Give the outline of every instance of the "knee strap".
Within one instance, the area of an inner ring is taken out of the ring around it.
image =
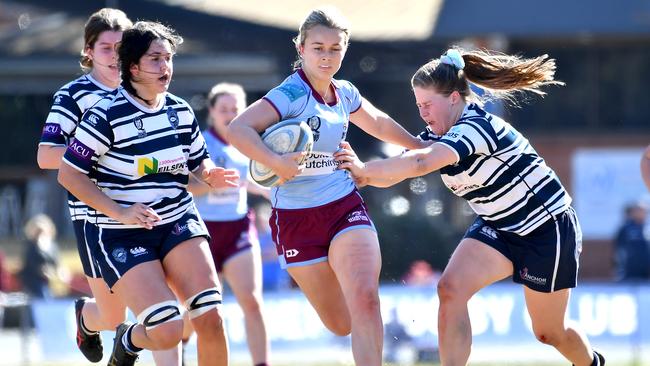
[[[217,307],[222,301],[222,297],[220,291],[216,287],[204,290],[193,296],[189,298],[185,301],[185,305],[189,313],[191,319],[195,318]]]
[[[141,312],[137,317],[138,322],[146,327],[146,331],[152,329],[164,323],[182,319],[179,307],[177,301],[173,300],[169,300],[152,305]]]

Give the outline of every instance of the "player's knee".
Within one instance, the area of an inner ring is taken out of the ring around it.
[[[348,336],[351,332],[351,323],[349,317],[342,316],[340,317],[334,317],[330,319],[323,319],[323,322],[327,329],[333,333],[338,336]]]
[[[356,286],[354,291],[352,300],[354,311],[363,314],[368,315],[376,313],[379,309],[380,303],[378,293],[378,286],[371,284],[366,285],[362,285]]]
[[[183,325],[180,310],[176,301],[172,300],[168,300],[160,303],[154,304],[144,310],[137,316],[138,322],[144,326],[149,337],[155,344],[156,349],[165,349],[172,348],[180,342],[183,332]]]
[[[223,319],[221,313],[218,308],[214,308],[209,311],[204,313],[200,316],[192,318],[192,325],[198,336],[203,337],[215,335],[224,332],[224,326]]]
[[[239,299],[239,304],[244,314],[250,314],[259,313],[261,310],[261,299],[257,296],[251,293],[241,296]]]
[[[561,344],[562,340],[562,334],[545,330],[534,330],[535,337],[542,343],[547,345],[554,346]]]
[[[223,321],[218,306],[221,302],[221,294],[217,288],[211,288],[202,291],[187,299],[185,303],[190,318],[197,335],[217,333],[223,331]]]
[[[465,296],[461,285],[459,281],[450,276],[445,276],[443,275],[437,285],[437,290],[438,296],[440,303],[445,302],[463,300],[469,297]]]
[[[147,331],[148,337],[152,340],[155,345],[156,349],[160,350],[173,348],[181,342],[183,334],[183,328],[182,321],[175,321],[166,323],[155,328]]]

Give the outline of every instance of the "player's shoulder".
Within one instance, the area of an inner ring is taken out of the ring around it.
[[[310,90],[309,86],[303,79],[300,75],[298,71],[296,71],[285,79],[284,81],[270,91],[276,92],[286,96],[290,102],[294,102],[300,99],[305,97],[309,94]]]

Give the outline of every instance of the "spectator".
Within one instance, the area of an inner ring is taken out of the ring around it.
[[[414,286],[433,286],[437,283],[440,276],[439,272],[434,270],[431,265],[427,262],[423,260],[415,260],[411,265],[408,272],[404,275],[403,280],[404,284]]]
[[[59,278],[59,271],[58,248],[55,241],[56,233],[56,229],[51,219],[46,215],[42,214],[38,214],[29,219],[24,228],[24,232],[26,237],[26,245],[23,257],[23,266],[20,273],[20,277],[24,291],[33,298],[51,298],[50,279]]]
[[[644,229],[647,212],[646,208],[641,204],[637,202],[627,206],[625,209],[625,217],[624,221],[615,238],[617,270],[618,278],[623,281],[641,281],[650,279],[650,239]]]

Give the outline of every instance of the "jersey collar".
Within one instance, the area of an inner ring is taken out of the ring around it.
[[[339,102],[338,94],[336,91],[337,88],[335,83],[332,81],[329,86],[330,90],[334,93],[335,98],[334,102],[330,103],[326,103],[320,94],[315,90],[302,69],[298,69],[297,72],[301,78],[310,88],[314,97],[318,102],[322,104],[326,104],[329,106],[334,106]]]

